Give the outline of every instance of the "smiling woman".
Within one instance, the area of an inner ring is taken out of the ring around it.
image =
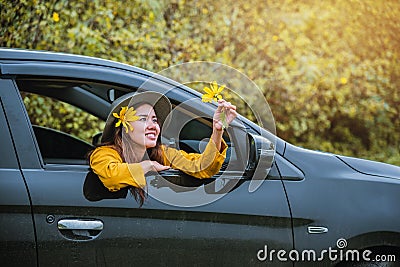
[[[164,95],[153,92],[146,92],[133,95],[126,95],[114,101],[111,111],[107,119],[101,140],[101,144],[89,154],[90,165],[93,171],[109,191],[115,192],[127,187],[141,206],[146,198],[145,188],[146,184],[145,174],[152,171],[163,171],[171,167],[182,171],[197,178],[209,178],[218,173],[225,159],[228,146],[222,138],[224,130],[221,124],[221,112],[225,112],[225,118],[228,125],[237,116],[236,107],[223,100],[219,100],[218,107],[214,113],[213,128],[210,140],[202,153],[189,153],[162,145],[160,132],[165,123],[169,120],[168,116],[171,111],[171,105],[168,99]]]

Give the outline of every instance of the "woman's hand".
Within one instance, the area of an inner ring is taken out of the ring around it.
[[[218,131],[224,130],[223,129],[223,124],[221,116],[223,111],[225,114],[226,123],[229,127],[229,125],[237,116],[236,107],[229,102],[224,101],[226,100],[220,99],[222,100],[218,100],[218,107],[215,112],[213,118],[213,128]]]
[[[140,163],[145,174],[148,172],[153,171],[157,171],[157,172],[169,169],[171,167],[163,165],[157,162],[157,161],[146,160],[141,162]]]
[[[229,126],[229,125],[237,116],[236,110],[236,106],[232,105],[230,102],[226,102],[226,101],[222,99],[218,101],[218,107],[215,112],[213,118],[213,132],[211,136],[211,138],[215,144],[217,149],[217,150],[221,152],[221,144],[224,126],[223,127],[222,116],[222,112],[226,113],[225,114],[226,125]]]

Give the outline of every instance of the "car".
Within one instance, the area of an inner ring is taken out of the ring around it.
[[[2,210],[0,220],[0,239],[1,261],[4,266],[260,266],[398,266],[400,259],[400,167],[392,165],[301,148],[287,142],[240,115],[223,136],[229,146],[226,161],[219,174],[207,179],[196,179],[174,169],[149,175],[148,185],[149,195],[142,208],[126,190],[111,192],[105,189],[88,164],[87,154],[98,142],[101,132],[89,131],[96,126],[101,129],[115,99],[126,94],[139,91],[154,91],[162,93],[169,98],[176,112],[171,120],[173,134],[163,134],[163,143],[191,152],[200,152],[205,139],[211,134],[214,105],[201,102],[201,94],[179,82],[155,73],[124,64],[92,57],[43,51],[0,48],[0,205]],[[59,125],[60,116],[68,119],[65,125]],[[83,121],[90,128],[83,128],[77,123]],[[257,183],[257,188],[250,191],[251,183]]]

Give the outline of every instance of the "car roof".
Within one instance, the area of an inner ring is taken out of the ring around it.
[[[110,60],[87,56],[57,52],[48,51],[32,50],[9,48],[0,48],[0,61],[11,61],[15,60],[20,61],[44,61],[53,62],[74,63],[96,65],[109,67],[142,73],[149,76],[154,76],[154,73],[137,67],[122,63]]]

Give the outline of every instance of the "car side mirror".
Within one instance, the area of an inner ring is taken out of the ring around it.
[[[241,179],[237,177],[235,178],[229,177],[229,173],[224,177],[218,177],[216,180],[209,184],[205,185],[205,191],[209,194],[222,194],[227,193],[235,189],[239,186],[243,184],[245,180],[251,180],[249,184],[249,192],[254,192],[267,178],[273,164],[275,152],[275,146],[270,140],[262,136],[255,134],[247,133],[248,142],[247,146],[248,158],[244,177]]]
[[[270,170],[273,163],[275,152],[275,148],[274,143],[262,136],[256,134],[248,133],[249,149],[249,159],[247,164],[246,171],[248,173],[252,180],[265,180]]]

